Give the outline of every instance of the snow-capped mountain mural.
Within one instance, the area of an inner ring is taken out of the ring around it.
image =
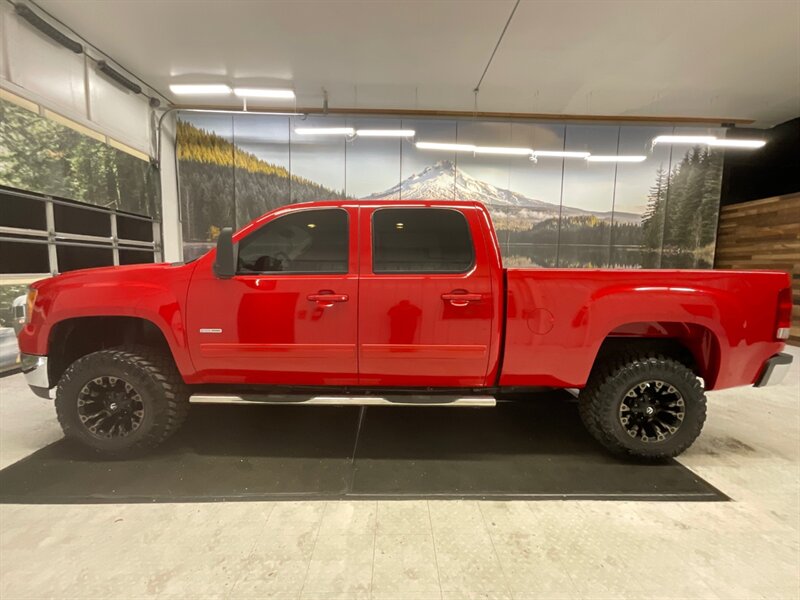
[[[477,179],[455,165],[452,161],[442,160],[414,174],[387,190],[369,195],[364,199],[444,199],[477,200],[491,209],[501,209],[509,206],[520,210],[509,211],[532,222],[538,222],[561,215],[565,217],[586,217],[593,216],[602,220],[612,221],[612,211],[593,212],[566,205],[562,206],[529,197],[511,190],[499,188],[487,182]],[[615,223],[639,223],[642,217],[638,214],[623,212],[614,212],[613,219]]]
[[[191,259],[210,249],[222,226],[241,226],[265,212],[290,203],[330,199],[452,199],[480,201],[489,209],[506,266],[575,267],[646,267],[701,268],[713,265],[723,153],[715,149],[685,148],[683,152],[659,145],[648,152],[645,162],[617,165],[562,165],[555,161],[540,164],[525,173],[514,170],[526,166],[511,158],[506,166],[495,157],[476,156],[462,162],[455,153],[441,154],[419,153],[412,142],[369,138],[343,139],[290,135],[294,125],[309,122],[293,117],[250,114],[246,118],[194,112],[180,114],[177,131],[178,183],[183,219],[184,258]],[[598,152],[617,146],[621,154],[639,154],[657,135],[672,133],[671,127],[513,123],[513,139]],[[386,117],[379,122],[381,128],[414,128],[420,139],[454,139],[474,142],[479,134],[482,145],[509,146],[509,127],[473,119],[408,121]],[[378,127],[376,120],[355,116],[345,119],[347,126]],[[314,117],[319,127],[329,122],[342,125],[341,117]],[[416,165],[412,176],[400,175],[409,164]]]

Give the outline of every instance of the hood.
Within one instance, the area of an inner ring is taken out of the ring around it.
[[[64,286],[100,284],[112,284],[116,282],[156,279],[170,276],[182,270],[193,268],[193,264],[148,263],[131,265],[90,268],[71,271],[34,282],[30,287],[41,291],[45,291],[50,288]]]

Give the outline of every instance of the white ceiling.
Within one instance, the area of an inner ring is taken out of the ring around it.
[[[230,84],[290,86],[298,92],[298,106],[321,106],[323,87],[329,92],[330,107],[453,110],[474,110],[473,92],[512,9],[515,0],[234,1],[212,0],[40,0],[36,3],[163,94],[181,103],[238,105],[236,98],[176,98],[169,93],[170,82],[225,82]],[[758,126],[769,126],[800,115],[800,0],[701,0],[556,1],[522,0],[483,82],[476,107],[481,111],[552,113],[581,115],[753,118]]]

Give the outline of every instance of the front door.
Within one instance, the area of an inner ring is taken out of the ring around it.
[[[362,244],[359,326],[359,382],[361,386],[452,387],[472,387],[485,385],[490,352],[494,314],[490,268],[479,223],[472,210],[459,210],[442,207],[390,207],[372,208],[362,207],[360,227]]]
[[[357,331],[358,279],[355,235],[349,233],[357,226],[357,208],[332,208],[281,211],[263,225],[238,241],[238,270],[234,277],[226,280],[216,278],[210,268],[202,270],[199,265],[191,282],[188,301],[188,336],[194,364],[201,380],[209,382],[290,385],[353,385],[357,383]]]

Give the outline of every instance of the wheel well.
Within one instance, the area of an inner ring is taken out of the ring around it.
[[[646,323],[632,323],[621,326],[612,331],[604,340],[599,349],[595,365],[614,355],[625,354],[655,352],[674,359],[685,365],[704,380],[707,388],[713,388],[718,373],[719,359],[719,345],[716,337],[708,328],[693,324],[666,322],[650,322]]]
[[[142,318],[115,316],[100,316],[75,318],[62,321],[56,324],[50,333],[48,347],[48,371],[49,381],[53,384],[57,383],[66,369],[76,360],[83,356],[102,349],[125,345],[146,346],[169,352],[169,346],[161,330],[152,322]]]

